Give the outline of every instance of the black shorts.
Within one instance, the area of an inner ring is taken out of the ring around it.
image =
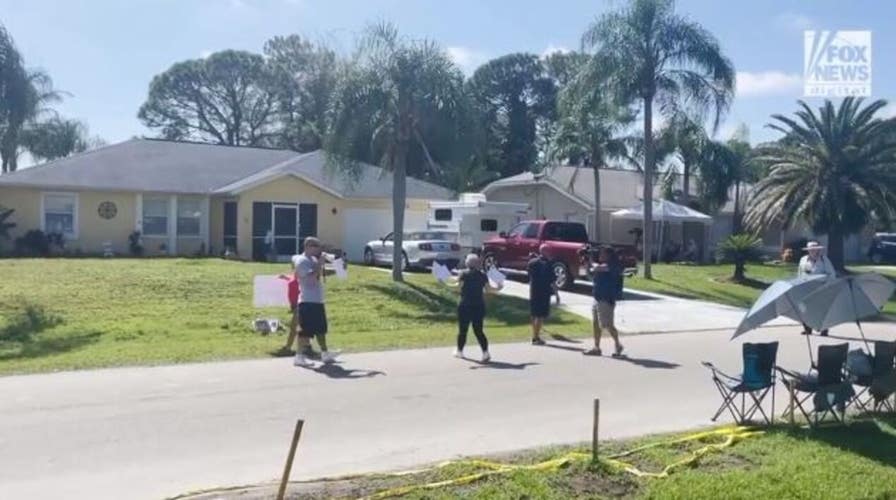
[[[318,303],[300,303],[298,308],[301,330],[299,334],[300,336],[308,338],[317,336],[326,335],[328,331],[328,326],[324,304]]]
[[[538,295],[531,298],[530,303],[530,313],[533,318],[548,318],[550,311],[550,307],[551,295]]]

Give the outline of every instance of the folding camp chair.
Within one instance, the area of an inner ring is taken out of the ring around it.
[[[874,345],[874,355],[870,356],[871,366],[871,373],[862,375],[849,373],[853,384],[861,388],[853,399],[854,404],[863,411],[878,410],[883,407],[892,412],[896,410],[890,398],[896,391],[896,368],[894,364],[896,360],[896,342],[876,341]]]
[[[775,368],[782,373],[782,381],[788,389],[790,397],[788,407],[784,414],[789,416],[791,424],[795,424],[795,414],[798,408],[811,426],[818,426],[829,415],[838,423],[845,424],[845,409],[855,393],[850,382],[845,377],[844,366],[847,358],[849,345],[844,343],[835,345],[822,345],[818,347],[817,363],[808,374],[801,374],[778,367]],[[812,407],[807,410],[807,403],[812,398]]]
[[[711,420],[715,421],[727,409],[738,424],[743,424],[750,421],[756,413],[760,414],[767,424],[773,423],[774,415],[774,399],[775,377],[774,370],[778,346],[778,342],[770,343],[743,343],[743,372],[740,378],[729,376],[718,369],[711,363],[703,361],[703,365],[711,370],[714,383],[722,396],[723,402]],[[767,414],[762,407],[762,402],[771,391],[771,413]],[[739,406],[736,400],[739,395],[741,400]],[[746,400],[749,395],[750,401]]]

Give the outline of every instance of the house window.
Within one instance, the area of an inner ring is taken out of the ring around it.
[[[43,201],[43,229],[45,233],[52,233],[61,234],[68,239],[77,239],[77,195],[73,194],[57,193],[44,194]]]
[[[482,219],[480,223],[480,230],[484,232],[496,232],[498,227],[498,223],[496,219]]]
[[[434,215],[436,221],[452,221],[452,209],[436,209]]]
[[[179,198],[177,201],[177,236],[197,237],[200,236],[200,229],[202,213],[202,203],[200,199],[191,199]]]
[[[142,233],[146,236],[167,236],[168,232],[168,218],[169,202],[167,197],[152,198],[148,197],[144,197],[143,201],[142,216]]]

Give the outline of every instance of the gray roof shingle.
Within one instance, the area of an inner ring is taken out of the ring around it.
[[[108,190],[206,194],[229,191],[230,187],[286,172],[294,172],[347,197],[391,197],[391,176],[375,166],[362,165],[362,176],[358,182],[350,182],[342,175],[330,172],[326,167],[326,155],[320,151],[303,154],[287,150],[227,146],[149,139],[133,139],[0,176],[0,186],[19,186],[45,188],[85,190]],[[407,178],[407,197],[443,199],[453,196],[449,190],[420,180]]]

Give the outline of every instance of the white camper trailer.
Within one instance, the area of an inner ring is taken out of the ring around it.
[[[428,229],[445,233],[446,237],[457,242],[465,252],[481,249],[483,241],[496,236],[502,231],[507,231],[514,225],[527,217],[530,208],[528,204],[507,202],[489,202],[483,193],[462,193],[457,201],[430,201],[427,222]]]

